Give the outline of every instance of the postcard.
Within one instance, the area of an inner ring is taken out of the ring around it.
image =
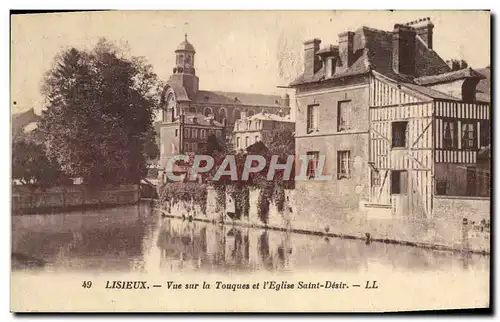
[[[325,11],[102,11],[28,14],[16,13],[11,16],[11,272],[11,312],[384,312],[490,308],[491,187],[491,133],[490,11]]]

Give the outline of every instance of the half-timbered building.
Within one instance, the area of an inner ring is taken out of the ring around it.
[[[397,24],[391,32],[361,26],[357,31],[339,34],[339,45],[320,48],[321,40],[317,39],[305,42],[305,58],[304,73],[289,85],[296,90],[297,105],[296,118],[296,154],[301,155],[324,156],[323,173],[333,174],[332,180],[306,180],[296,182],[296,198],[298,210],[305,213],[324,213],[320,218],[342,217],[346,214],[359,213],[360,208],[371,207],[382,209],[390,216],[418,218],[432,218],[435,198],[440,195],[472,198],[489,195],[489,164],[484,152],[490,146],[490,103],[488,95],[476,95],[476,87],[485,76],[469,68],[455,71],[433,50],[433,24],[427,18],[405,24]],[[313,158],[310,168],[320,161]]]

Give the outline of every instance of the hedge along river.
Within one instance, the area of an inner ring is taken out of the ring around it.
[[[56,272],[124,272],[153,273],[184,272],[251,273],[257,271],[280,272],[357,272],[364,271],[386,273],[396,270],[404,272],[433,271],[449,272],[458,278],[462,275],[472,273],[488,277],[490,256],[441,251],[398,245],[378,243],[367,244],[361,240],[330,238],[278,231],[215,224],[162,217],[149,202],[136,205],[97,210],[45,215],[39,214],[12,217],[12,271],[38,272],[50,274]]]

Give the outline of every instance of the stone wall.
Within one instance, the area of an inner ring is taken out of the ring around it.
[[[283,206],[283,211],[279,211],[275,201],[270,202],[266,221],[259,216],[260,189],[249,189],[249,209],[248,218],[242,216],[240,220],[232,220],[227,216],[225,207],[217,206],[215,200],[216,191],[210,187],[207,196],[207,213],[202,215],[200,211],[193,211],[193,206],[182,206],[177,208],[171,213],[175,216],[180,217],[191,212],[193,218],[207,219],[213,221],[278,229],[290,229],[295,231],[338,236],[343,237],[366,239],[448,249],[468,250],[490,253],[490,216],[489,199],[483,198],[434,198],[434,216],[429,219],[422,219],[393,216],[391,209],[381,208],[374,209],[369,205],[360,205],[357,209],[351,208],[323,208],[311,198],[309,212],[302,211],[297,199],[298,190],[285,190],[285,202]],[[226,201],[230,199],[226,194]]]
[[[130,185],[110,186],[99,189],[90,189],[84,185],[72,185],[74,186],[56,187],[46,189],[23,186],[14,186],[12,189],[12,210],[14,214],[23,213],[27,213],[50,212],[56,210],[63,210],[77,208],[95,207],[134,204],[138,202],[140,198],[138,185]]]

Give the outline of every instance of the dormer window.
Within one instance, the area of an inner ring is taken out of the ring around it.
[[[329,57],[327,58],[326,59],[326,64],[325,66],[326,72],[325,74],[326,78],[332,78],[335,73],[336,61],[334,57]]]

